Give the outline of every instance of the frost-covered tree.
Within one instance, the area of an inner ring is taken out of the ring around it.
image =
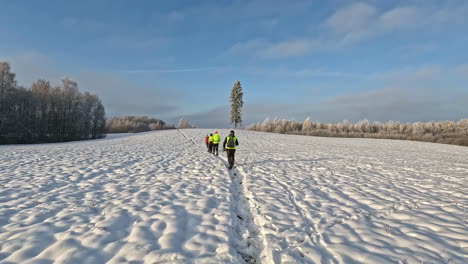
[[[182,118],[181,120],[180,118],[177,128],[182,129],[191,128],[195,128],[195,126],[190,124],[186,119]]]
[[[458,125],[462,131],[464,131],[467,136],[468,136],[468,119],[462,119],[464,120],[460,120],[458,123]]]
[[[36,114],[36,124],[37,132],[41,135],[46,135],[48,130],[49,122],[48,118],[50,110],[50,94],[51,86],[49,81],[42,80],[38,80],[32,84],[31,90],[33,95],[37,101],[38,107]]]
[[[182,118],[181,120],[180,118],[177,128],[182,129],[188,128],[189,126],[188,122],[187,120]]]
[[[360,137],[381,138],[417,140],[432,142],[452,144],[468,146],[468,119],[464,119],[457,122],[450,121],[432,122],[424,123],[420,122],[401,124],[398,122],[390,121],[386,123],[374,122],[363,120],[353,124],[346,120],[338,123],[329,123],[311,122],[309,117],[301,123],[291,120],[280,120],[275,118],[272,122],[268,117],[261,123],[256,123],[246,127],[247,130],[281,133],[292,134],[304,134],[314,136]]]
[[[242,120],[241,109],[243,105],[243,93],[241,85],[239,81],[236,81],[233,86],[231,92],[230,98],[231,106],[231,122],[232,124],[233,122],[236,129],[239,123],[242,127]]]
[[[107,120],[107,126],[106,128],[109,133],[129,133],[129,132],[133,133],[149,131],[157,130],[170,129],[174,129],[175,127],[171,125],[167,125],[163,120],[157,119],[144,116],[125,116],[123,117],[114,117]]]
[[[13,89],[16,85],[15,74],[11,72],[11,68],[8,62],[0,62],[0,103],[1,101],[2,103],[6,96],[6,94],[9,90]],[[3,106],[3,104],[0,105]]]
[[[16,86],[16,78],[15,80],[16,75],[11,72],[11,68],[8,62],[0,62],[0,133],[2,133],[2,128],[3,130],[8,122],[8,119],[11,119],[12,106],[13,94],[12,96],[13,91]]]
[[[358,132],[365,132],[363,133],[369,132],[371,131],[370,124],[371,123],[367,120],[361,120],[354,126],[357,128]]]
[[[312,130],[312,123],[310,117],[307,117],[302,124],[302,132],[303,130],[304,134],[306,134]]]
[[[0,144],[55,142],[86,139],[102,137],[105,131],[105,113],[103,105],[97,97],[88,93],[82,94],[78,91],[78,84],[68,79],[62,81],[61,85],[52,87],[48,81],[40,80],[33,83],[30,89],[16,86],[15,75],[11,71],[8,63],[0,62]]]
[[[271,122],[269,118],[267,118],[262,122],[261,127],[261,131],[266,132],[271,132],[272,130],[272,126]]]
[[[424,124],[420,122],[417,122],[412,125],[412,135],[418,136],[422,136],[425,132]]]
[[[76,122],[79,118],[80,113],[79,96],[80,98],[79,90],[77,82],[67,78],[61,80],[61,84],[62,94],[64,102],[62,114],[64,118],[62,118],[62,127],[61,131],[62,133],[62,137],[74,138],[77,131],[76,127],[78,123]]]
[[[92,138],[99,138],[103,136],[105,132],[106,121],[105,116],[105,111],[104,107],[99,99],[96,96],[95,107],[95,111],[93,112],[92,127]]]
[[[349,134],[351,125],[349,121],[348,120],[344,120],[341,124],[341,128],[343,132],[344,132],[348,135]]]

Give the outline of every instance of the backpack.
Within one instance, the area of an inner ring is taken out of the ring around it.
[[[208,143],[209,137],[207,137],[209,136],[205,137],[205,143]]]
[[[235,137],[229,137],[229,139],[227,143],[227,147],[230,148],[234,148],[235,146]]]

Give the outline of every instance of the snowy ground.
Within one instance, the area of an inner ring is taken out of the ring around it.
[[[190,130],[153,132],[133,135],[115,135],[103,140],[44,145],[0,146],[0,263],[278,263],[468,263],[468,148],[419,142],[360,139],[317,138],[238,131],[240,146],[236,155],[237,168],[230,173],[226,168],[224,152],[217,158],[207,153],[202,139],[209,130]],[[220,133],[224,138],[228,131],[223,129]]]

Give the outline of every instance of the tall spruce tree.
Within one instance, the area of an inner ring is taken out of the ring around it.
[[[230,99],[231,105],[231,123],[234,123],[236,129],[238,124],[242,125],[242,120],[241,109],[243,105],[243,94],[241,85],[239,81],[235,81],[235,82],[231,91]]]

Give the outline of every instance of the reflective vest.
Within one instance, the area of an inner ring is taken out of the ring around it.
[[[232,137],[234,142],[234,147],[228,147],[228,143],[231,138],[231,137],[228,136],[226,139],[226,144],[225,148],[228,149],[236,149],[237,145],[236,142],[237,144],[237,139],[236,137]]]
[[[209,136],[208,142],[211,143],[213,142],[213,136]]]
[[[220,138],[219,134],[214,134],[213,139],[213,144],[219,144],[220,140]]]

